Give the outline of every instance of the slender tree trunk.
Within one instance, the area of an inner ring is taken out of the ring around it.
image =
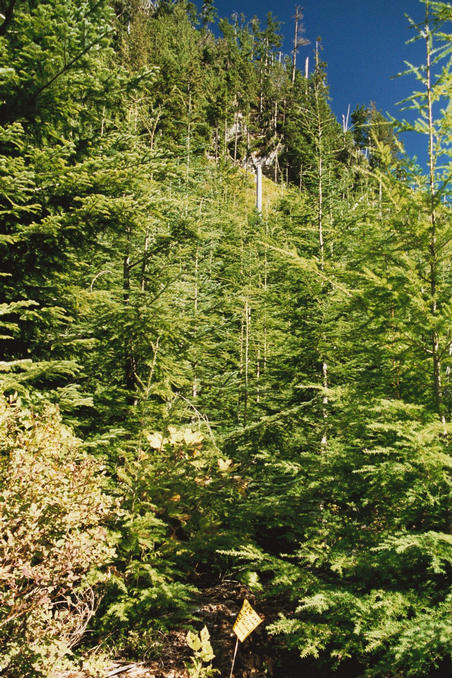
[[[154,145],[155,136],[159,120],[161,116],[161,110],[158,110],[155,119],[153,119],[152,124],[149,131],[149,141],[151,150],[153,149]]]
[[[237,397],[237,422],[241,424],[241,416],[242,394],[243,389],[244,359],[244,345],[245,325],[245,321],[244,316],[242,313],[240,325],[239,350],[239,385]]]
[[[261,368],[261,353],[260,346],[257,351],[256,370],[256,402],[260,404],[260,390]]]
[[[249,358],[250,336],[251,314],[251,310],[248,298],[245,301],[244,313],[245,325],[244,350],[244,391],[243,414],[243,424],[246,425],[248,416],[249,383]]]
[[[124,347],[124,365],[125,387],[131,393],[135,387],[135,361],[133,353],[132,337],[128,336],[126,337]],[[124,307],[128,308],[130,304],[130,291],[131,287],[130,280],[130,257],[128,253],[123,259],[123,299]]]
[[[264,287],[264,329],[263,336],[264,334],[263,353],[263,372],[265,373],[267,367],[268,349],[268,333],[267,304],[268,282],[268,264],[267,249],[265,249],[264,256],[264,279],[263,283]],[[268,237],[268,221],[265,221],[265,233]]]
[[[259,214],[263,213],[262,212],[262,167],[260,163],[257,163],[256,168],[256,209]]]
[[[140,286],[141,292],[144,292],[146,288],[146,279],[147,259],[147,255],[149,248],[150,233],[149,232],[149,227],[147,224],[146,228],[144,244],[143,253],[143,258],[141,268],[141,279]]]
[[[186,175],[187,181],[189,175],[191,159],[191,128],[192,106],[192,97],[191,90],[189,84],[189,92],[188,111],[187,134],[187,146],[186,169]]]
[[[302,37],[304,32],[303,21],[303,9],[297,5],[295,15],[295,26],[294,30],[292,68],[292,85],[295,80],[297,54],[299,47],[309,44],[309,40]]]
[[[237,159],[238,139],[238,115],[237,104],[237,100],[235,97],[234,106],[234,161],[235,163]]]
[[[197,322],[198,306],[199,284],[199,249],[197,246],[195,256],[195,266],[194,289],[194,296],[193,307],[194,319],[195,323]],[[196,371],[197,364],[195,362],[193,365],[193,371],[192,396],[195,400],[198,394],[198,381]]]
[[[400,361],[393,357],[392,362],[392,368],[393,374],[392,378],[393,394],[394,399],[400,399]],[[393,305],[391,311],[393,337],[396,338],[396,329],[394,324],[395,316],[395,310]]]
[[[443,394],[441,372],[440,340],[438,331],[435,325],[438,314],[437,285],[438,274],[437,267],[438,260],[437,237],[437,219],[436,202],[437,198],[435,184],[435,163],[433,105],[433,99],[431,75],[432,39],[429,27],[429,8],[427,2],[426,7],[425,32],[426,56],[426,77],[428,128],[428,156],[429,178],[429,211],[430,229],[429,244],[430,266],[430,309],[433,319],[433,328],[431,332],[431,350],[433,369],[433,387],[436,410],[445,428],[446,421],[443,400]]]
[[[102,112],[101,127],[100,134],[101,138],[104,134],[105,124],[105,107],[104,105]]]
[[[227,120],[225,117],[224,124],[224,130],[223,149],[223,155],[225,158],[227,151]]]
[[[321,272],[324,273],[325,263],[324,222],[324,166],[323,129],[318,88],[318,84],[316,84],[315,94],[316,108],[316,121],[317,127],[316,131],[317,153],[318,193],[317,196],[317,219],[319,252],[319,264]],[[320,357],[322,368],[322,386],[324,390],[324,394],[322,398],[322,408],[323,430],[321,440],[321,444],[323,448],[327,445],[328,396],[326,392],[328,388],[328,364],[322,349]],[[316,53],[316,61],[318,67],[318,47]],[[321,333],[323,336],[323,328]]]
[[[319,117],[319,132],[318,175],[319,184],[318,187],[318,231],[320,268],[323,273],[325,264],[325,252],[323,226],[323,162],[321,144],[321,126]],[[324,428],[321,440],[322,447],[327,445],[327,437],[328,401],[328,396],[325,394],[328,387],[328,365],[324,356],[322,356],[322,385],[325,392],[322,398],[322,416],[324,423]]]
[[[295,18],[294,38],[293,45],[292,71],[292,75],[291,78],[292,84],[294,83],[295,79],[296,67],[297,49],[298,27],[298,13],[297,11]]]
[[[0,25],[0,36],[5,35],[7,30],[8,26],[12,20],[13,16],[14,8],[16,4],[17,0],[10,0],[7,6],[3,11],[4,12],[2,17],[4,21]]]

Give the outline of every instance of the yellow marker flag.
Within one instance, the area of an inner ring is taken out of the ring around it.
[[[263,620],[255,611],[246,598],[233,626],[233,630],[241,643],[245,640],[247,636],[251,634]]]

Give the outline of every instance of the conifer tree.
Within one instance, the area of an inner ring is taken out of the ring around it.
[[[108,182],[101,162],[93,161],[92,149],[101,130],[103,111],[117,103],[125,82],[118,73],[113,79],[108,65],[113,55],[110,48],[111,12],[106,2],[80,7],[77,3],[41,2],[34,5],[17,4],[4,27],[2,42],[1,122],[2,126],[2,172],[6,181],[3,193],[2,234],[3,261],[2,300],[14,305],[10,322],[17,324],[17,311],[22,308],[20,327],[4,346],[4,357],[8,360],[41,360],[42,369],[35,366],[28,376],[58,386],[65,377],[73,378],[77,370],[64,335],[74,316],[77,296],[72,283],[66,274],[88,250],[97,233],[96,218],[80,221],[83,203],[90,200],[89,196],[104,191]]]

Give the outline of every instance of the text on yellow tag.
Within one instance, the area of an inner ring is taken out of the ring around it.
[[[241,643],[245,640],[247,636],[251,634],[263,620],[255,611],[246,598],[233,626],[233,630]]]

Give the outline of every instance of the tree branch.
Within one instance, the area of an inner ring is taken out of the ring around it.
[[[9,4],[5,11],[5,15],[0,15],[4,17],[3,23],[0,26],[0,36],[5,35],[7,29],[12,20],[13,16],[14,8],[16,4],[17,0],[10,0]]]
[[[107,31],[93,41],[84,49],[74,57],[59,71],[49,80],[36,91],[34,93],[32,97],[32,101],[36,100],[36,99],[43,91],[49,87],[60,77],[65,73],[81,58],[93,47],[101,41],[108,33]]]

